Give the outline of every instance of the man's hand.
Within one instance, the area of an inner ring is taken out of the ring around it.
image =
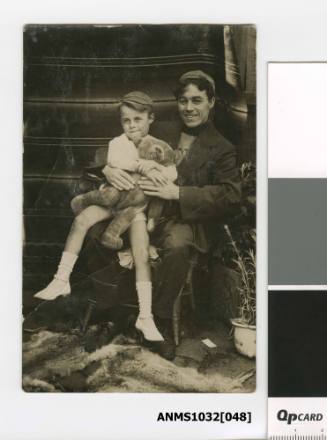
[[[122,190],[129,190],[134,188],[135,184],[135,183],[133,179],[127,172],[123,170],[118,168],[114,168],[107,165],[106,165],[102,171],[106,178],[109,183],[115,188],[121,191]]]
[[[160,185],[155,184],[150,180],[146,178],[140,178],[139,184],[142,189],[146,195],[154,197],[158,197],[162,199],[169,200],[179,200],[179,187],[173,183],[169,182],[164,185]]]
[[[160,167],[162,167],[154,161],[152,160],[148,160],[142,159],[138,161],[137,173],[138,172],[143,175],[148,176],[149,172],[154,169],[160,171]]]
[[[166,185],[168,183],[168,179],[159,171],[155,169],[152,169],[146,173],[146,178],[150,180],[153,184],[160,186]]]

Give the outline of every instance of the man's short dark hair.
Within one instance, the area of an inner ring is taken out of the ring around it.
[[[202,78],[189,78],[182,81],[180,81],[174,91],[174,94],[177,100],[182,94],[183,94],[186,88],[189,84],[193,84],[197,86],[200,91],[205,91],[209,100],[211,100],[215,96],[215,92],[211,84],[206,79]]]

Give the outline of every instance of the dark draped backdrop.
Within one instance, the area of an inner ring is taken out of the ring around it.
[[[255,27],[249,26],[197,25],[91,25],[28,25],[24,31],[24,219],[25,235],[24,258],[24,303],[28,304],[33,292],[44,286],[52,278],[72,220],[72,214],[69,207],[70,201],[80,189],[79,180],[84,167],[101,162],[110,139],[121,133],[117,109],[118,98],[132,90],[141,90],[151,95],[155,102],[156,120],[151,133],[175,145],[178,119],[173,91],[177,77],[189,70],[201,69],[214,77],[217,85],[217,102],[213,117],[215,126],[237,146],[239,164],[245,161],[255,162],[255,113],[256,109],[255,88]]]

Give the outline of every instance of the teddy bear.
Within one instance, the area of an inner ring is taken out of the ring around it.
[[[123,247],[123,242],[121,235],[127,230],[135,216],[138,212],[143,211],[148,207],[148,228],[149,232],[153,231],[162,213],[164,201],[158,198],[151,198],[150,201],[138,184],[138,182],[141,177],[140,173],[131,173],[136,185],[133,189],[120,191],[106,183],[101,185],[100,188],[74,197],[71,203],[71,207],[75,215],[77,215],[88,206],[95,205],[107,208],[110,212],[110,216],[112,220],[105,230],[101,238],[101,243],[108,248],[118,250]],[[165,142],[152,136],[148,135],[143,138],[138,147],[139,159],[152,160],[163,166],[170,166],[175,164],[175,154],[173,149]]]

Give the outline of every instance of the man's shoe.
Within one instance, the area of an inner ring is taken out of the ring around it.
[[[91,328],[87,329],[87,330],[83,337],[84,341],[84,350],[90,353],[100,348],[105,345],[107,345],[118,335],[124,333],[131,326],[130,322],[132,319],[135,323],[135,319],[134,315],[126,314],[128,315],[122,316],[115,322],[110,321],[102,324],[98,324],[97,328],[95,331]]]
[[[101,348],[101,347],[110,343],[119,332],[119,330],[115,324],[111,322],[107,322],[109,323],[98,325],[96,330],[91,329],[93,328],[88,328],[86,332],[83,336],[83,343],[85,351],[89,353]]]
[[[174,341],[172,327],[172,321],[169,319],[164,319],[156,317],[155,322],[158,328],[164,339],[164,342],[157,343],[156,348],[156,353],[157,353],[164,358],[170,361],[174,360],[176,353],[176,347]]]
[[[176,347],[173,341],[174,340],[164,340],[163,342],[159,343],[155,352],[165,359],[171,361],[173,361],[176,355]]]

